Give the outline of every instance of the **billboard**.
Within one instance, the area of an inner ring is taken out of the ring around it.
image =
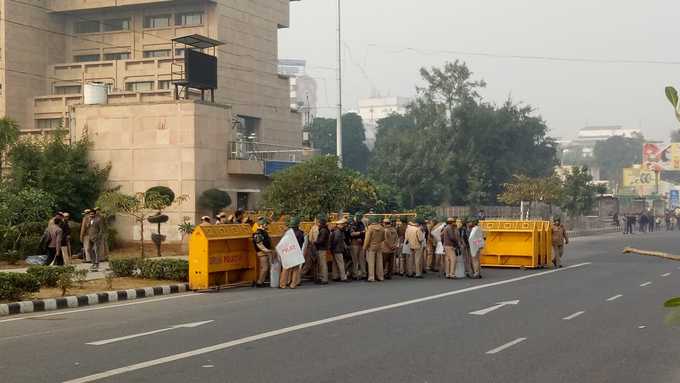
[[[643,145],[643,168],[650,171],[659,172],[673,170],[680,170],[680,143],[664,144],[654,144],[648,143]]]
[[[623,171],[623,187],[632,187],[651,186],[655,186],[656,178],[655,172],[649,170],[637,168],[624,168]]]
[[[217,89],[217,58],[191,49],[185,49],[185,62],[186,80],[189,87],[199,89]]]

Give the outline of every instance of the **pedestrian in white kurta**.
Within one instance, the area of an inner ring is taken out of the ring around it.
[[[471,253],[473,270],[473,278],[481,279],[481,271],[480,254],[482,250],[485,246],[485,235],[483,229],[479,225],[479,220],[474,220],[471,224],[471,231],[469,235],[470,253]]]

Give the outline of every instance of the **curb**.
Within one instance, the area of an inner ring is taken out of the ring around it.
[[[190,291],[188,283],[180,284],[113,291],[104,292],[78,296],[72,296],[56,298],[0,304],[0,317],[4,316],[28,313],[50,311],[71,308],[75,308],[122,301],[126,301],[157,296],[167,295]]]

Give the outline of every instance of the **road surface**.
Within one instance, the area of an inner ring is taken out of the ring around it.
[[[619,234],[577,239],[567,248],[564,269],[552,270],[484,269],[484,280],[441,280],[429,274],[425,280],[401,279],[371,284],[363,282],[325,286],[306,285],[297,290],[243,289],[204,294],[185,294],[65,311],[0,318],[0,369],[3,382],[292,382],[618,382],[680,382],[680,328],[666,325],[663,301],[680,294],[680,263],[620,253],[625,246],[680,254],[680,232],[627,236]]]

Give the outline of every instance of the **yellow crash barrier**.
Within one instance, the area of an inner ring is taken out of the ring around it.
[[[252,284],[257,278],[256,270],[257,266],[255,250],[252,244],[252,229],[250,225],[223,225],[197,226],[194,230],[190,240],[189,263],[189,282],[191,290],[200,290],[218,287],[232,287]]]
[[[487,267],[511,267],[540,268],[546,266],[552,260],[551,231],[550,223],[546,221],[482,221],[480,223],[486,235],[486,245],[481,254],[481,265]]]

